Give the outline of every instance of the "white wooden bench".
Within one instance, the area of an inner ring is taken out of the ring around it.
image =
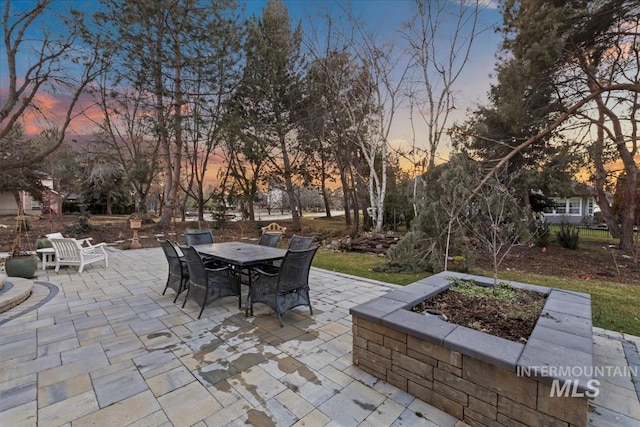
[[[263,234],[266,233],[280,233],[282,234],[286,232],[286,227],[283,227],[276,223],[271,223],[261,228]]]

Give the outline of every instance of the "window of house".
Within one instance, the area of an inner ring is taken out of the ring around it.
[[[594,214],[594,200],[593,198],[589,198],[588,200],[587,198],[587,203],[586,208],[588,217],[589,216],[593,216]]]
[[[554,206],[549,208],[545,209],[545,213],[552,215],[573,215],[578,216],[582,214],[582,205],[581,198],[572,198],[568,199],[554,198]],[[593,210],[593,201],[594,200],[590,199],[591,203],[591,213]]]
[[[572,198],[568,200],[567,201],[567,210],[569,215],[580,215],[581,213],[581,199],[579,198]]]

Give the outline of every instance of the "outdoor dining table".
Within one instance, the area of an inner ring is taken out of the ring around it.
[[[197,252],[233,266],[239,271],[246,269],[250,270],[251,267],[283,259],[288,250],[242,242],[234,241],[232,242],[227,242],[207,244],[193,245]],[[248,277],[249,292],[246,303],[245,315],[248,315],[248,305],[251,292],[251,284],[252,278],[249,270]]]
[[[274,261],[283,259],[287,251],[282,249],[243,242],[234,241],[228,242],[194,245],[193,247],[200,253],[211,257],[217,260],[239,267],[245,268]]]

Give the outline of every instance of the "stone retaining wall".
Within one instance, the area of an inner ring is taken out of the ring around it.
[[[428,278],[351,309],[353,324],[353,363],[367,372],[474,426],[587,426],[588,397],[550,397],[552,380],[568,381],[578,394],[592,391],[587,385],[590,378],[552,377],[535,374],[537,367],[558,366],[592,366],[592,349],[590,301],[587,294],[556,292],[547,288],[531,287],[549,294],[542,316],[526,345],[513,342],[409,311],[413,305],[447,288],[449,272]],[[531,377],[517,375],[524,367],[535,373]],[[476,281],[487,278],[473,277]]]

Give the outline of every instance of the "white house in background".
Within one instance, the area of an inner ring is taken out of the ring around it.
[[[24,209],[25,215],[39,215],[46,214],[50,212],[55,213],[61,212],[62,206],[62,199],[58,193],[53,190],[53,179],[42,179],[42,185],[47,188],[43,193],[43,201],[35,200],[28,192],[20,191],[20,196]],[[18,209],[14,196],[11,192],[2,192],[0,195],[0,215],[17,215]]]
[[[544,210],[544,214],[545,222],[553,224],[564,222],[577,225],[584,224],[592,220],[595,213],[600,210],[595,200],[594,192],[592,188],[586,185],[578,183],[572,183],[572,194],[568,197],[562,197],[550,196],[548,197],[554,204]]]

